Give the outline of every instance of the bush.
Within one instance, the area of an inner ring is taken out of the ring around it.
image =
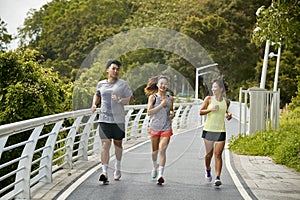
[[[283,115],[280,120],[280,129],[278,130],[262,131],[256,132],[251,135],[240,134],[229,141],[229,149],[237,154],[250,155],[270,156],[276,164],[282,164],[295,169],[300,172],[300,106],[292,111]]]

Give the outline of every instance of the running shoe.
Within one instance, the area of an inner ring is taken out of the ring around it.
[[[114,180],[120,180],[121,176],[121,171],[119,170],[115,170],[114,173]]]
[[[99,179],[100,182],[103,182],[103,184],[107,184],[109,182],[108,179],[107,174],[103,173],[101,173]]]
[[[214,184],[215,186],[219,186],[222,185],[222,182],[221,182],[219,177],[216,177]]]
[[[157,169],[153,169],[151,172],[151,176],[153,180],[154,179],[157,177]]]
[[[162,185],[164,183],[164,179],[161,175],[157,180],[157,184],[160,185]]]
[[[206,170],[205,175],[206,180],[209,182],[213,181],[212,180],[211,171],[210,170]]]

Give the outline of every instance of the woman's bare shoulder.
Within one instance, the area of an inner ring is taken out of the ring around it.
[[[204,100],[205,101],[210,101],[212,97],[210,96],[206,96]]]

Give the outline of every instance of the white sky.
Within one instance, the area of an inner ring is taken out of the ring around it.
[[[8,33],[14,36],[18,35],[17,34],[17,28],[23,25],[23,24],[28,12],[31,8],[36,9],[38,9],[48,2],[52,1],[50,0],[0,0],[0,16],[2,20],[6,22],[7,26],[6,26]],[[17,41],[13,41],[9,47],[9,49],[15,49],[17,46]]]

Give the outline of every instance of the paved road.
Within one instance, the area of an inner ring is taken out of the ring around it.
[[[113,199],[170,199],[174,200],[179,199],[195,199],[199,200],[204,199],[243,199],[224,163],[221,177],[223,184],[220,188],[213,187],[213,183],[207,183],[204,177],[204,146],[200,134],[201,130],[194,130],[178,134],[172,137],[167,153],[167,163],[164,175],[166,183],[162,186],[158,186],[150,177],[150,172],[152,168],[150,143],[146,142],[124,153],[122,165],[122,177],[120,181],[114,181],[112,177],[113,171],[113,160],[110,164],[109,175],[110,185],[103,185],[97,180],[101,171],[100,168],[90,176],[69,195],[67,199],[73,200]],[[237,133],[236,123],[233,127],[234,122],[227,123],[228,131],[228,138],[233,134]],[[225,162],[225,153],[223,157]],[[245,190],[248,190],[247,185]]]

